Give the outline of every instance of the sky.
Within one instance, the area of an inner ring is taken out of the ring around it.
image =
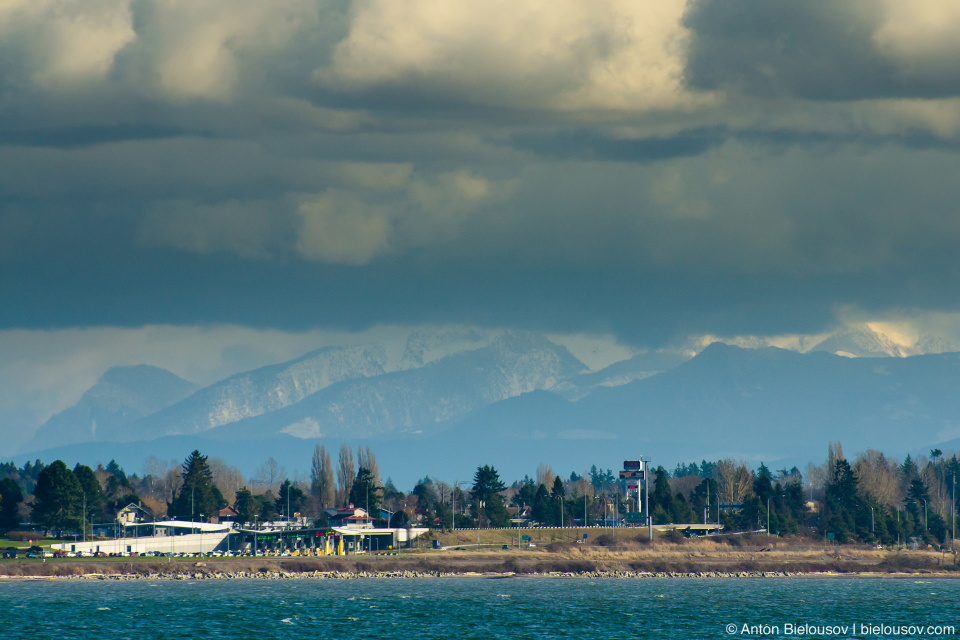
[[[0,353],[5,357],[0,413],[7,425],[22,425],[69,402],[103,367],[146,359],[200,380],[249,364],[288,357],[333,335],[363,335],[383,327],[456,324],[599,336],[628,350],[663,347],[696,335],[815,335],[852,320],[938,326],[957,333],[960,169],[960,1],[836,0],[831,3],[723,0],[517,0],[464,3],[422,0],[0,0]],[[20,380],[18,362],[35,372]]]

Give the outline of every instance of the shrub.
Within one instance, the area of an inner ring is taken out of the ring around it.
[[[32,540],[38,540],[43,538],[43,534],[32,531],[11,531],[6,534],[6,538],[13,541],[26,542]]]

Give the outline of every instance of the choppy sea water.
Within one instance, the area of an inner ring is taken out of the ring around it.
[[[807,638],[960,637],[960,579],[685,579],[445,578],[441,579],[125,581],[5,581],[0,584],[1,638],[118,638],[227,638],[264,640],[274,638],[364,638],[417,640],[435,638],[658,638],[681,639],[738,638]]]

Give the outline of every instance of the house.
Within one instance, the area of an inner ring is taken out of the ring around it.
[[[148,508],[143,507],[142,503],[130,503],[118,512],[116,518],[118,522],[124,525],[137,524],[155,521],[154,515]]]
[[[329,527],[364,528],[373,528],[374,524],[374,519],[368,515],[364,509],[355,507],[351,504],[349,507],[336,509],[327,509],[326,512]]]
[[[232,506],[228,505],[219,510],[215,523],[231,522],[235,522],[240,514],[236,511]]]
[[[510,518],[511,527],[525,527],[530,526],[532,518],[532,508],[526,505],[522,507],[514,506],[507,507],[507,511]]]

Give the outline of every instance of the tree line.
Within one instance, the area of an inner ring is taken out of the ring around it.
[[[133,502],[159,518],[208,521],[230,506],[239,521],[257,523],[299,515],[322,527],[327,523],[327,510],[353,505],[367,510],[381,526],[401,527],[414,524],[442,529],[509,526],[514,517],[547,526],[589,525],[619,521],[641,509],[612,469],[592,468],[561,478],[546,464],[539,465],[533,478],[526,476],[507,485],[492,465],[479,466],[469,481],[449,483],[424,475],[408,494],[397,488],[390,478],[382,479],[375,455],[368,446],[354,450],[341,445],[334,465],[331,453],[322,444],[314,447],[308,477],[290,477],[271,457],[248,481],[223,461],[194,451],[179,465],[166,465],[150,458],[144,476],[128,475],[115,461],[92,468],[78,463],[72,470],[59,460],[48,466],[38,461],[18,467],[7,462],[0,466],[0,532],[13,530],[26,520],[58,536],[90,528],[92,523],[113,521],[118,511]],[[733,459],[677,465],[671,473],[662,466],[649,470],[649,504],[654,524],[719,522],[727,532],[767,528],[780,535],[813,535],[836,540],[883,544],[944,542],[952,532],[956,506],[953,484],[960,469],[956,454],[948,458],[935,448],[929,456],[897,462],[871,449],[847,461],[838,442],[829,446],[826,462],[808,467],[806,480],[797,468],[772,471],[762,463],[755,470]]]

